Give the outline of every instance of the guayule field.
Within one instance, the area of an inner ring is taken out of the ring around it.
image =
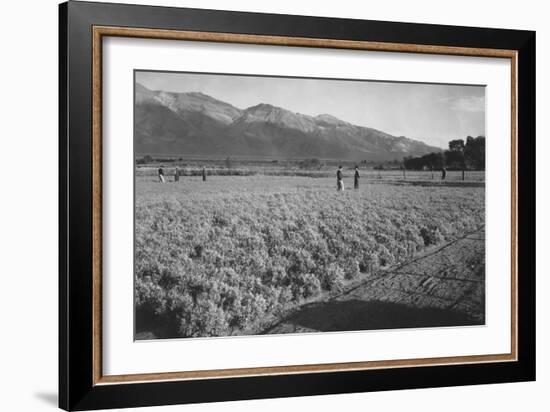
[[[345,192],[336,192],[336,178],[291,176],[208,176],[206,183],[196,176],[182,176],[179,182],[158,183],[157,177],[137,175],[135,186],[135,291],[137,339],[241,335],[262,333],[284,316],[305,303],[326,299],[369,277],[410,261],[421,253],[480,229],[484,224],[484,186],[483,182],[397,181],[362,179],[359,190],[349,189],[352,179],[347,177]]]

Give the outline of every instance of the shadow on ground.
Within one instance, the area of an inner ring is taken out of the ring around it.
[[[435,186],[440,187],[442,186],[447,187],[485,187],[485,181],[453,181],[445,180],[447,181],[437,180],[410,180],[398,179],[396,180],[384,180],[378,181],[374,180],[373,183],[387,184],[401,186],[416,186],[431,187]]]
[[[363,330],[430,327],[453,326],[478,325],[484,323],[470,317],[463,313],[453,310],[437,308],[417,308],[398,303],[375,301],[347,300],[349,301],[335,301],[316,303],[305,306],[285,321],[306,329],[326,332],[333,331],[340,331]]]
[[[161,316],[155,315],[152,309],[146,307],[136,310],[135,318],[135,339],[138,340],[161,339],[165,339],[180,338],[177,321],[175,318],[166,318]]]
[[[57,393],[51,392],[39,392],[34,394],[34,396],[50,406],[57,407],[58,405],[58,397]]]

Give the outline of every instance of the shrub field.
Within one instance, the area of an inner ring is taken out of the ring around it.
[[[136,181],[135,274],[136,338],[145,338],[217,336],[256,334],[266,326],[266,321],[276,319],[284,311],[322,294],[338,293],[349,282],[406,261],[428,247],[449,241],[484,224],[484,187],[394,184],[362,181],[360,189],[337,192],[335,179],[275,176],[209,176],[205,183],[197,177],[182,177],[179,182],[158,183],[153,176],[138,176]]]

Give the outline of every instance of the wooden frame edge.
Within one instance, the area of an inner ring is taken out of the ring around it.
[[[93,260],[92,264],[93,282],[92,300],[93,304],[93,336],[92,385],[98,385],[185,380],[229,378],[308,373],[324,373],[376,369],[506,362],[518,361],[517,313],[518,309],[518,279],[517,205],[518,167],[517,86],[518,72],[517,68],[518,54],[517,50],[460,47],[329,39],[188,31],[107,26],[92,27],[92,88],[93,92],[92,103],[92,128],[93,220]],[[102,370],[102,265],[102,40],[104,36],[249,44],[344,49],[391,52],[503,58],[509,58],[511,62],[511,130],[512,148],[511,159],[512,165],[511,178],[512,182],[511,219],[512,229],[511,250],[511,285],[512,289],[511,304],[511,354],[480,355],[357,362],[228,369],[117,375],[103,375]]]
[[[294,365],[275,367],[242,368],[230,369],[175,372],[152,373],[102,376],[97,383],[101,385],[109,384],[183,380],[212,379],[261,376],[266,375],[278,375],[312,373],[324,373],[395,368],[454,365],[478,363],[511,362],[515,360],[508,354],[497,354],[495,355],[480,355],[437,358],[407,359],[341,363],[302,365]]]
[[[384,42],[345,40],[297,37],[257,35],[248,34],[173,30],[104,26],[98,25],[93,28],[94,33],[102,36],[144,38],[155,39],[198,41],[281,46],[327,48],[408,53],[437,54],[468,56],[491,57],[512,58],[515,54],[515,50],[442,46]]]
[[[92,380],[93,384],[99,382],[102,376],[102,275],[102,36],[100,32],[93,30],[92,58],[92,89],[93,93],[92,100],[92,181],[93,199],[92,222],[93,234],[92,245],[93,249],[92,256],[93,260],[92,271],[92,292],[93,316],[92,325],[93,343]]]

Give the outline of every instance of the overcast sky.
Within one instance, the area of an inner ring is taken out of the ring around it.
[[[354,124],[370,127],[398,136],[404,136],[422,141],[428,144],[446,148],[449,140],[469,136],[485,135],[485,88],[481,86],[447,85],[316,79],[296,79],[292,78],[155,72],[136,72],[136,81],[149,89],[173,92],[200,92],[229,103],[243,110],[260,103],[267,103],[293,111],[314,116],[320,114],[327,113]]]

